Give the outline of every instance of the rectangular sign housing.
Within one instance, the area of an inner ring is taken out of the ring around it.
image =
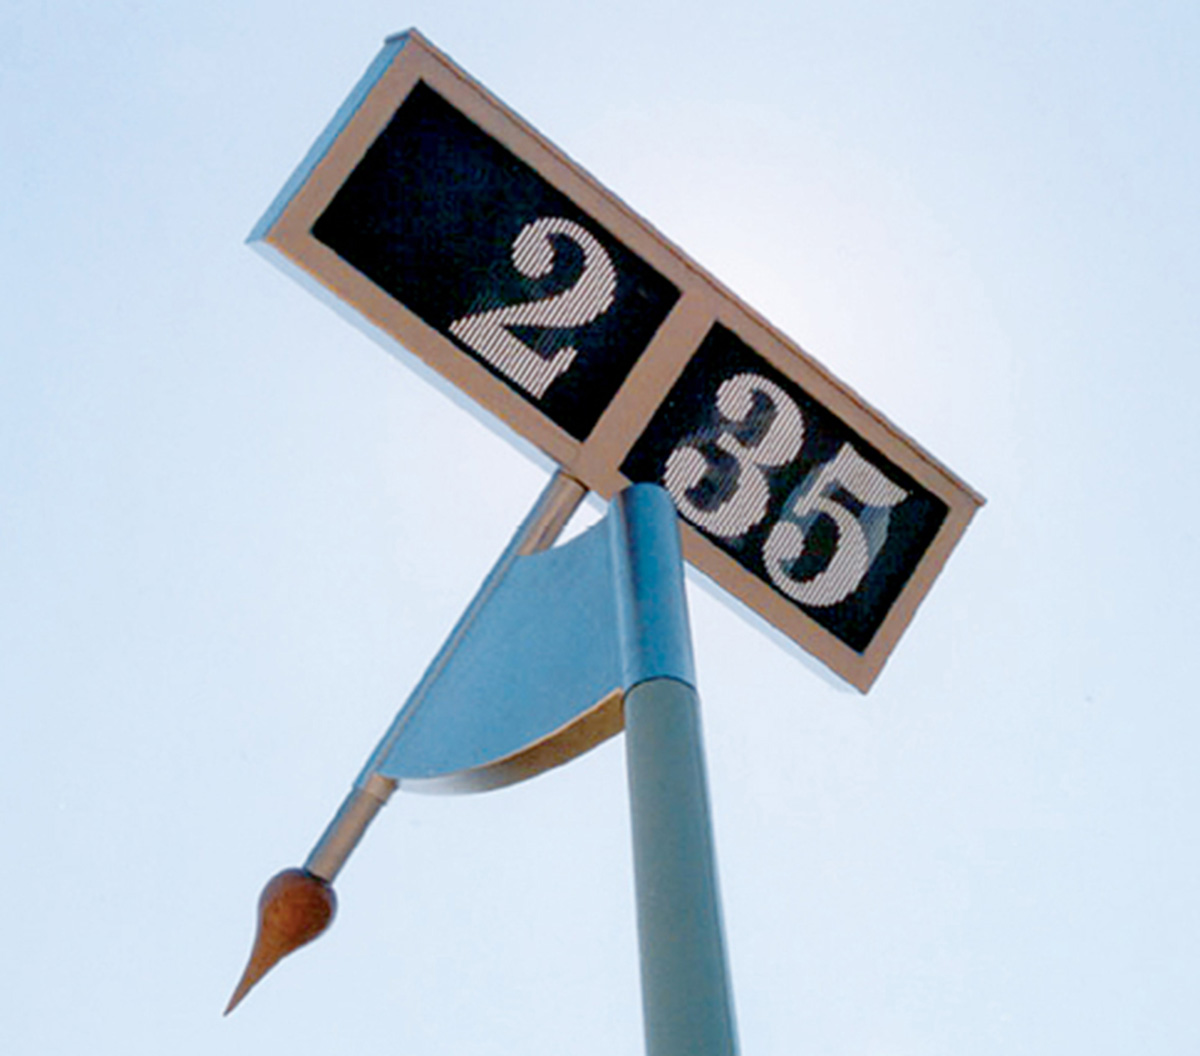
[[[324,288],[370,326],[401,359],[412,355],[591,489],[607,497],[631,482],[664,483],[681,514],[685,557],[727,591],[864,692],[870,685],[982,499],[755,313],[413,31],[392,38],[252,234],[250,242]]]

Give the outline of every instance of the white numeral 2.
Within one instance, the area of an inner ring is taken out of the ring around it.
[[[617,280],[613,264],[603,246],[581,225],[562,218],[542,218],[525,225],[512,245],[512,263],[519,273],[531,279],[542,278],[554,272],[556,252],[552,236],[557,235],[571,239],[583,252],[583,270],[572,286],[548,297],[479,312],[451,322],[449,331],[525,390],[540,399],[553,381],[569,369],[578,352],[573,346],[563,347],[547,358],[510,333],[510,327],[521,326],[562,329],[587,325],[605,313],[614,302]]]

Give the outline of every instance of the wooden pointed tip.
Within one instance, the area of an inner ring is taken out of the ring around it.
[[[328,927],[336,911],[336,895],[328,882],[302,869],[292,868],[280,872],[267,883],[259,899],[257,931],[248,964],[224,1012],[227,1016],[280,959],[317,937]]]

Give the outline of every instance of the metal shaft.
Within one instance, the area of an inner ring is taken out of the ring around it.
[[[637,485],[618,497],[617,573],[618,607],[627,690],[624,704],[644,1018],[647,1056],[735,1056],[737,1049],[734,1007],[727,965],[697,693],[694,676],[676,514],[663,489]]]
[[[306,871],[328,882],[332,882],[376,815],[386,803],[396,788],[396,781],[373,774],[364,782],[355,786],[347,796],[306,860],[304,867]]]
[[[647,1056],[733,1056],[737,1051],[733,999],[728,975],[696,691],[693,687],[668,678],[644,682],[629,692],[625,702],[627,767],[630,791],[639,937]]]

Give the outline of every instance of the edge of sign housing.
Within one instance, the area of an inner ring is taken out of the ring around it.
[[[606,499],[630,483],[621,470],[623,461],[713,325],[724,326],[946,505],[948,514],[866,648],[856,653],[770,586],[752,575],[682,518],[684,556],[699,570],[857,689],[866,693],[984,498],[930,453],[680,249],[413,29],[391,37],[248,237],[253,246],[350,316],[403,361],[433,378],[491,424],[497,418],[511,434]],[[589,222],[672,284],[680,294],[589,432],[575,437],[487,367],[315,238],[312,228],[419,81],[423,83],[586,215]]]

